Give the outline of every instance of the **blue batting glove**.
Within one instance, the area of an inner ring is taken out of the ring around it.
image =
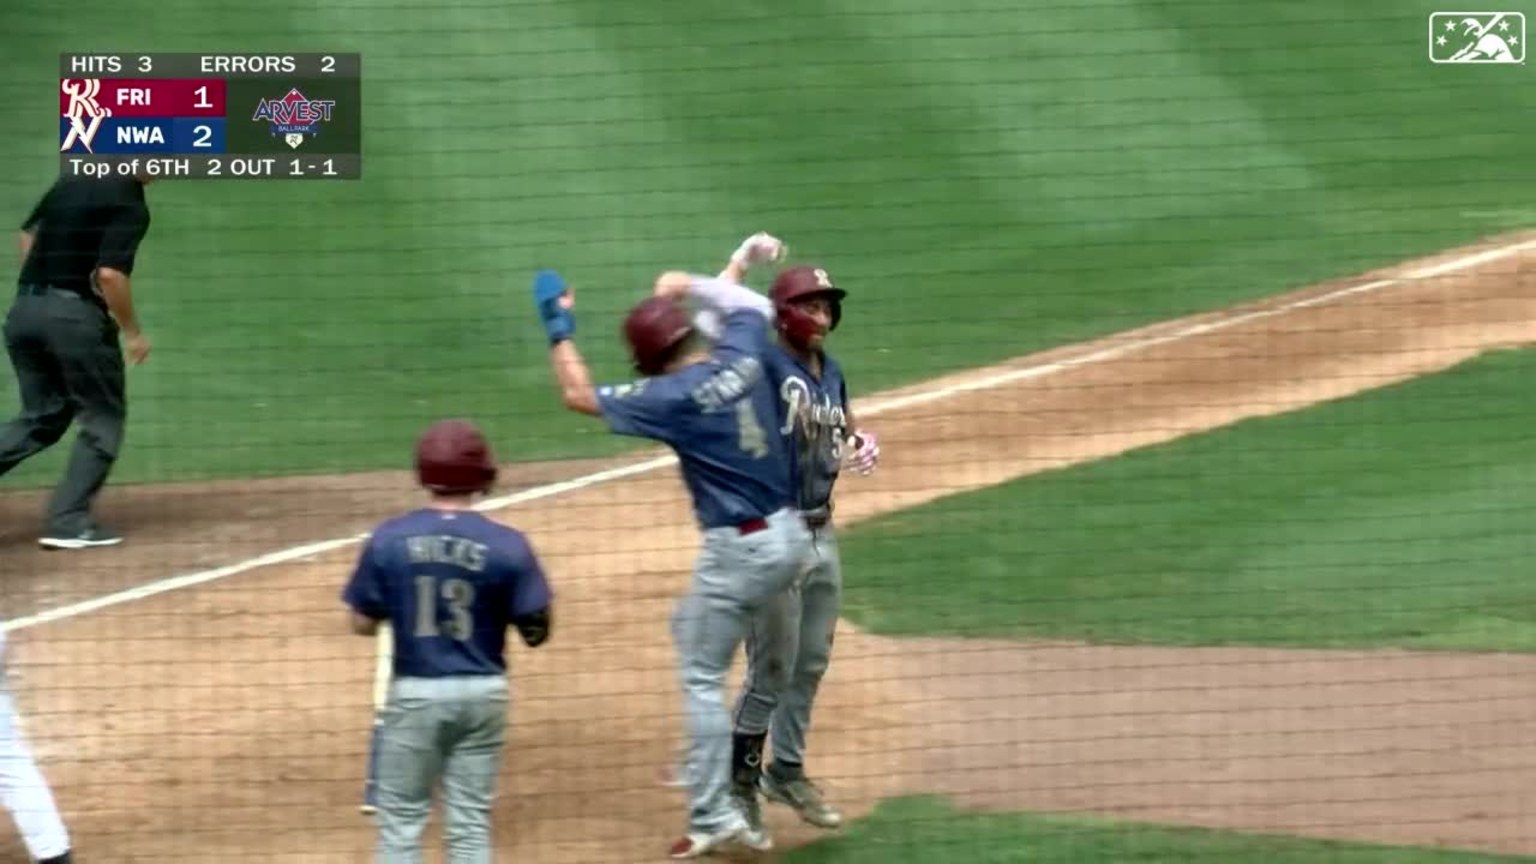
[[[574,318],[569,309],[563,308],[559,302],[567,291],[566,283],[560,275],[552,270],[541,270],[536,274],[533,284],[533,292],[536,308],[552,345],[571,338],[574,333],[575,325]]]

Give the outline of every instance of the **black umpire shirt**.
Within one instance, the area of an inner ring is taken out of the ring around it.
[[[103,303],[92,282],[92,275],[98,267],[109,267],[131,276],[137,249],[151,222],[142,184],[135,178],[62,177],[50,188],[21,227],[34,234],[34,243],[18,278],[21,284],[44,285],[81,294],[94,302]]]

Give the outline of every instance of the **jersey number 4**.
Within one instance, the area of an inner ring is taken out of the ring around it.
[[[471,639],[475,630],[471,611],[475,595],[474,585],[464,579],[452,578],[440,581],[431,575],[417,575],[415,579],[417,610],[414,636],[422,638],[437,637],[443,630],[453,639],[461,641]],[[448,611],[449,617],[440,630],[439,623],[439,598]]]
[[[759,421],[750,399],[744,398],[736,403],[736,409],[739,431],[739,445],[741,450],[755,459],[765,458],[769,453],[767,434]]]

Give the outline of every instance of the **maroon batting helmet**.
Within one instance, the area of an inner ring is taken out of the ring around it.
[[[803,349],[807,347],[811,338],[819,333],[819,325],[810,315],[795,305],[800,301],[819,297],[829,300],[831,315],[829,330],[835,330],[841,318],[841,302],[846,296],[846,292],[836,286],[824,268],[806,265],[786,269],[780,272],[773,282],[769,294],[774,305],[778,329],[792,345]]]
[[[634,307],[625,319],[622,331],[629,346],[636,370],[643,375],[650,376],[660,374],[683,342],[692,334],[694,327],[691,317],[681,302],[673,298],[652,296]]]
[[[416,473],[420,485],[435,493],[464,495],[487,491],[495,484],[497,468],[490,446],[478,428],[466,420],[449,419],[437,422],[427,429],[420,439],[416,449]]]

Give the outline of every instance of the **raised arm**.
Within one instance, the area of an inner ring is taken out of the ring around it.
[[[552,373],[560,390],[563,404],[570,410],[592,416],[601,416],[596,390],[584,359],[572,341],[575,325],[573,314],[574,301],[573,294],[562,278],[555,271],[545,270],[536,275],[533,286],[535,305],[550,342],[549,359]]]
[[[787,252],[787,246],[777,238],[765,232],[760,232],[745,239],[731,255],[726,267],[714,279],[682,271],[666,271],[656,281],[653,293],[658,296],[691,297],[697,301],[693,320],[696,327],[711,340],[722,336],[723,316],[740,309],[751,309],[765,315],[772,321],[774,314],[771,303],[742,285],[745,273],[755,263],[780,260]]]
[[[788,248],[781,240],[766,232],[759,232],[745,239],[732,254],[725,269],[717,277],[731,283],[740,284],[752,265],[766,261],[779,261],[787,254]]]
[[[592,416],[601,416],[597,394],[585,361],[571,340],[567,339],[551,345],[549,356],[552,370],[561,394],[563,404],[570,410]]]
[[[771,300],[744,286],[724,279],[690,274],[680,271],[669,271],[657,279],[655,294],[666,296],[688,296],[698,301],[700,306],[713,309],[723,315],[742,310],[755,311],[772,320],[774,312]]]

